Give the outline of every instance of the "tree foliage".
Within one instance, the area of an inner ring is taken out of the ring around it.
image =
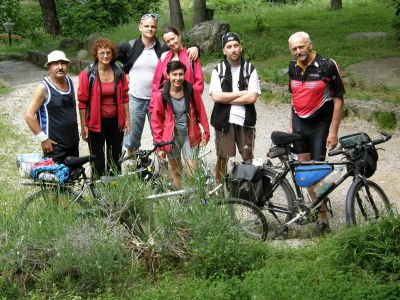
[[[11,22],[16,23],[17,19],[20,9],[20,1],[18,0],[0,0],[0,22],[1,22],[0,26],[2,27],[4,23],[8,21]]]
[[[150,10],[160,1],[158,0],[80,0],[56,0],[57,6],[57,10],[62,29],[63,35],[86,35],[114,27],[128,22],[133,15],[137,14],[141,14]]]
[[[86,0],[81,1],[73,0],[57,0],[57,9],[62,29],[63,35],[86,35],[119,25],[128,21],[130,14],[130,4],[128,0]]]

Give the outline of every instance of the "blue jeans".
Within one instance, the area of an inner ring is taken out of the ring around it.
[[[131,130],[129,135],[125,136],[123,143],[125,148],[130,149],[139,149],[141,145],[141,139],[146,117],[146,114],[150,124],[150,117],[149,108],[150,100],[137,98],[129,94],[129,102],[130,116]]]

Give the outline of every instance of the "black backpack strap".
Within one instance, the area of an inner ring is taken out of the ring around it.
[[[246,61],[245,61],[243,65],[243,75],[245,79],[248,78],[246,79],[250,78],[251,75],[255,68],[250,62]]]
[[[90,120],[90,115],[91,99],[91,95],[95,79],[97,75],[97,65],[95,66],[94,64],[90,64],[86,69],[88,78],[89,87],[88,102],[86,114],[87,119]]]
[[[138,39],[135,39],[131,40],[128,42],[132,49],[133,49],[134,46],[137,40]]]
[[[222,61],[218,63],[215,69],[216,69],[217,72],[220,79],[221,85],[222,87],[222,84],[225,78],[226,71],[226,67],[224,63],[224,61]]]

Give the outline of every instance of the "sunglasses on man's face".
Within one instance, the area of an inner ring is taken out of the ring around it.
[[[158,20],[158,16],[155,14],[148,13],[150,14],[146,14],[141,17],[141,20],[152,19]]]

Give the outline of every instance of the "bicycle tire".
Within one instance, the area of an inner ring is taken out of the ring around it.
[[[83,211],[89,208],[89,204],[81,197],[80,197],[75,193],[71,191],[62,191],[54,189],[43,189],[32,194],[24,199],[19,211],[23,213],[27,211],[33,212],[35,211],[39,211],[45,207],[46,209],[59,207],[60,208],[71,210],[78,213]]]
[[[381,187],[373,181],[357,178],[350,186],[346,199],[346,221],[348,225],[362,224],[377,220],[380,216],[389,214],[392,212],[392,208],[387,196]],[[366,185],[369,187],[369,196],[367,192]]]
[[[265,241],[267,237],[268,231],[268,227],[267,220],[264,215],[260,208],[251,202],[242,199],[234,198],[228,198],[218,202],[218,205],[221,206],[226,207],[228,215],[230,216],[234,224],[247,236],[253,239]]]
[[[295,205],[294,205],[296,197],[293,188],[285,177],[284,179],[280,181],[276,188],[273,192],[272,196],[268,197],[263,204],[262,209],[265,213],[267,220],[270,232],[274,232],[280,229],[282,225],[292,219],[295,213],[294,210]],[[278,174],[276,171],[267,167],[263,167],[263,176],[267,176],[273,183],[274,179]]]

